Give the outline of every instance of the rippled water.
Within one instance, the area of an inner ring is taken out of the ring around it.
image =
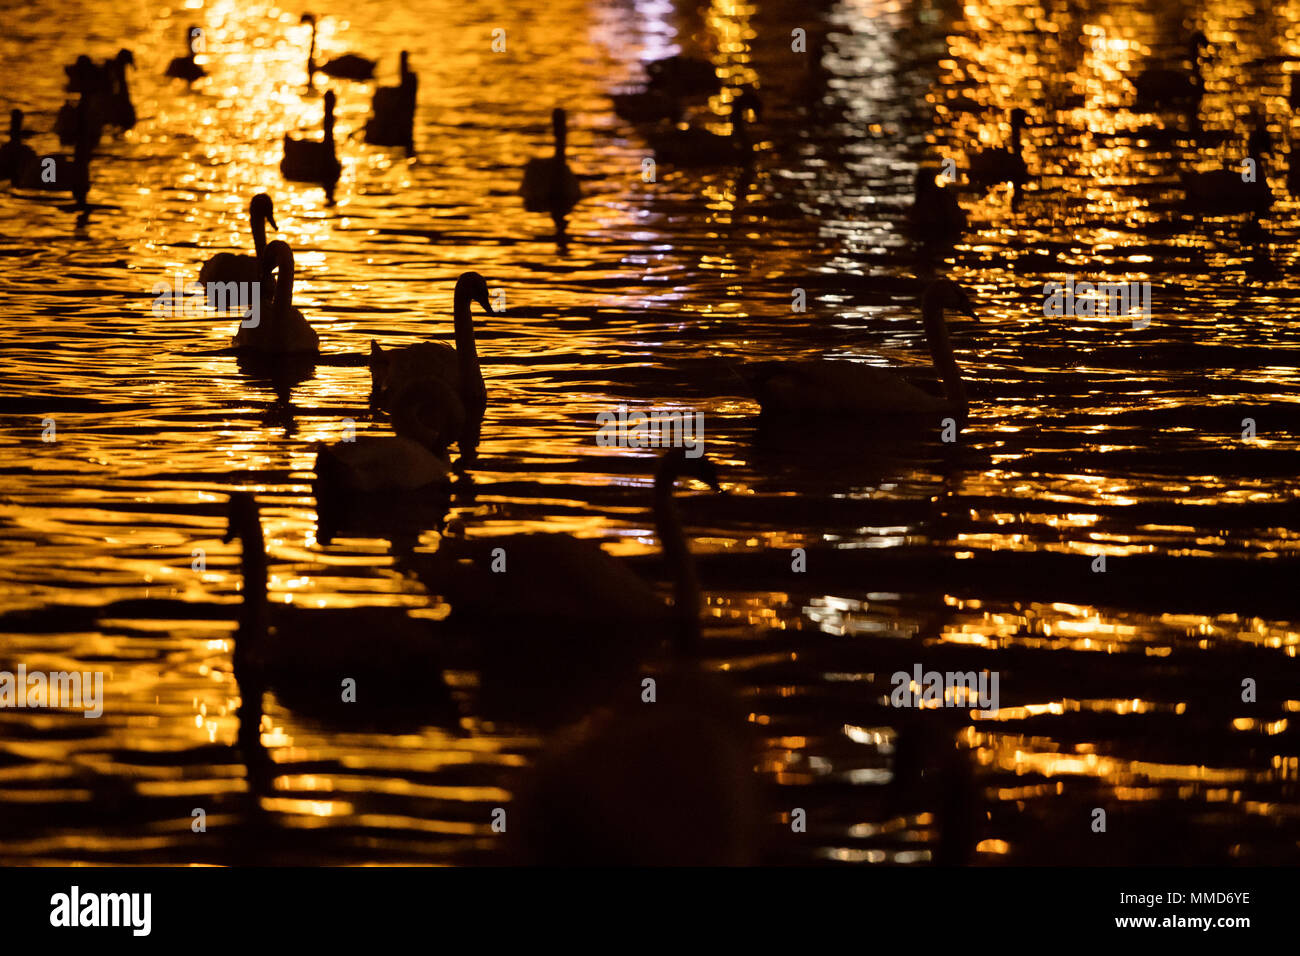
[[[231,641],[240,584],[237,544],[223,545],[225,492],[253,489],[261,500],[274,600],[310,607],[427,604],[381,538],[317,539],[312,442],[387,430],[368,410],[367,344],[449,336],[454,277],[472,268],[505,294],[505,311],[478,331],[491,399],[480,448],[450,508],[470,534],[565,529],[657,571],[648,502],[652,456],[595,446],[596,415],[620,404],[698,408],[730,495],[684,502],[708,602],[707,658],[734,680],[764,744],[760,769],[774,808],[807,808],[809,833],[772,842],[774,860],[921,863],[933,858],[942,793],[932,786],[901,810],[888,794],[894,725],[882,705],[895,669],[992,668],[1001,672],[1001,709],[994,719],[950,719],[972,774],[978,862],[1282,862],[1300,858],[1296,590],[1299,349],[1294,331],[1296,204],[1284,191],[1292,123],[1284,72],[1299,65],[1300,8],[1227,2],[1147,12],[1143,4],[717,2],[697,16],[666,1],[317,2],[323,53],[366,52],[392,85],[401,48],[421,75],[416,159],[360,142],[373,85],[336,83],[343,176],[336,205],[278,175],[282,133],[319,128],[324,78],[304,97],[307,31],[294,10],[253,3],[0,5],[0,107],[26,109],[38,152],[52,151],[65,62],[132,48],[137,128],[104,141],[93,163],[90,222],[54,204],[0,191],[0,327],[6,359],[0,367],[0,668],[103,670],[107,700],[99,721],[60,711],[0,710],[0,860],[7,862],[489,862],[500,857],[488,814],[508,801],[542,740],[538,726],[492,723],[476,710],[473,673],[452,673],[464,719],[399,735],[337,732],[268,698],[262,741],[278,767],[273,792],[251,810],[237,740]],[[840,425],[797,439],[763,433],[731,362],[822,354],[924,364],[916,263],[901,226],[916,165],[1003,143],[1009,108],[1028,108],[1025,154],[1035,179],[1013,207],[1008,189],[962,193],[973,230],[939,268],[972,290],[979,319],[952,322],[959,359],[972,385],[972,421],[956,445],[878,436]],[[153,283],[192,276],[212,250],[247,247],[246,201],[264,188],[298,263],[296,302],[320,332],[322,355],[312,374],[286,394],[241,371],[227,348],[235,323],[226,316],[154,317]],[[725,78],[759,85],[765,103],[753,170],[642,172],[647,142],[613,115],[609,96],[674,49],[711,56]],[[1264,240],[1243,239],[1241,219],[1182,215],[1179,173],[1237,163],[1250,109],[1264,110],[1279,149]],[[1137,114],[1121,77],[1184,49],[1185,23],[1201,25],[1216,49],[1199,118],[1209,134],[1199,147],[1174,115]],[[586,191],[559,249],[548,218],[524,212],[516,191],[525,159],[549,153],[549,110],[570,110],[570,159]],[[1152,322],[1043,317],[1042,283],[1067,276],[1151,281]],[[189,21],[206,29],[208,78],[189,91],[161,75]],[[1089,832],[1095,807],[1109,812],[1111,840]],[[790,549],[807,548],[809,572],[790,573]],[[207,809],[209,832],[190,832],[195,806]],[[1258,702],[1240,702],[1246,677],[1259,681]],[[805,29],[809,53],[791,52],[793,29]]]

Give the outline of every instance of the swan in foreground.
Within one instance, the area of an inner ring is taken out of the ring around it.
[[[717,485],[716,472],[704,458],[693,461],[676,448],[663,455],[656,478],[654,511],[662,547],[674,573],[676,633],[668,661],[648,673],[656,686],[653,703],[644,699],[646,672],[621,677],[602,688],[608,703],[553,739],[523,787],[511,828],[514,853],[519,862],[547,865],[743,865],[758,862],[762,805],[754,773],[755,751],[744,713],[728,687],[700,668],[700,594],[693,563],[673,505],[671,486],[680,473]],[[626,643],[630,628],[644,622],[632,604],[607,608],[591,628],[605,643]],[[547,607],[541,585],[573,591],[583,571],[579,565],[553,567],[540,561],[528,573],[547,575],[527,605]],[[645,586],[629,585],[628,598]],[[661,629],[662,614],[650,619]]]
[[[223,252],[215,254],[204,263],[199,272],[199,282],[205,284],[212,282],[262,282],[266,247],[266,223],[270,223],[272,229],[278,229],[273,214],[272,201],[266,193],[259,193],[252,198],[249,207],[249,217],[255,252],[251,255]],[[262,289],[263,296],[269,298],[271,290],[269,284]]]
[[[16,182],[21,180],[29,168],[37,166],[37,158],[33,149],[22,141],[31,135],[31,131],[24,130],[24,112],[16,108],[11,110],[10,117],[9,138],[0,148],[0,180],[8,179]]]
[[[294,262],[292,250],[286,242],[277,240],[267,245],[263,258],[265,272],[278,270],[274,288],[274,297],[268,308],[262,308],[259,322],[254,326],[245,327],[242,323],[233,340],[234,349],[264,355],[305,354],[315,355],[319,350],[318,335],[299,310],[291,305],[294,279]]]
[[[282,174],[286,180],[319,184],[325,189],[328,201],[332,202],[334,190],[341,174],[341,165],[337,157],[334,139],[334,113],[336,97],[332,90],[326,92],[324,99],[323,138],[319,141],[293,138],[286,133],[283,140],[284,153],[280,166]]]
[[[990,186],[1006,182],[1018,187],[1029,180],[1027,167],[1022,154],[1022,132],[1028,114],[1022,109],[1018,108],[1011,111],[1010,122],[1011,130],[1008,145],[1001,148],[985,150],[971,155],[969,159],[969,178],[973,184]]]
[[[752,111],[757,122],[762,120],[761,102],[753,88],[746,87],[739,91],[730,104],[730,134],[722,135],[697,127],[680,128],[676,126],[651,135],[650,140],[658,161],[684,167],[700,167],[744,163],[752,160],[753,153],[746,113]]]
[[[552,157],[530,159],[525,167],[523,181],[520,192],[524,199],[525,209],[531,212],[546,212],[550,214],[558,229],[562,229],[565,218],[579,200],[581,193],[577,179],[566,162],[567,120],[565,110],[556,107],[552,114],[554,153]]]
[[[960,239],[966,230],[967,218],[956,197],[955,191],[941,187],[936,182],[938,170],[921,166],[917,171],[914,182],[914,202],[908,213],[907,228],[909,235],[925,244],[950,245]]]
[[[191,84],[197,80],[207,75],[207,71],[195,61],[195,54],[194,41],[202,35],[202,31],[199,27],[192,25],[186,29],[185,42],[185,55],[173,59],[169,64],[164,74],[173,78],[182,79]]]
[[[317,17],[313,14],[304,12],[299,23],[311,25],[311,37],[308,64],[308,86],[312,84],[315,72],[320,72],[333,78],[360,81],[373,79],[377,61],[352,53],[348,53],[321,64],[315,62],[317,30]]]
[[[1154,109],[1166,107],[1194,105],[1200,101],[1204,93],[1204,80],[1201,70],[1202,53],[1210,46],[1204,33],[1197,31],[1189,39],[1187,58],[1191,67],[1161,68],[1147,68],[1132,80],[1136,95],[1135,106],[1140,109]]]
[[[235,492],[230,495],[227,541],[241,540],[243,592],[234,647],[236,673],[255,675],[258,683],[270,686],[292,707],[305,707],[333,719],[363,718],[389,714],[445,718],[451,704],[434,635],[429,623],[416,620],[397,607],[307,609],[269,602],[267,591],[267,556],[257,506],[251,494]],[[355,703],[343,700],[343,681],[355,681]]]
[[[412,152],[414,146],[414,118],[416,107],[418,87],[418,76],[409,68],[409,56],[407,51],[401,51],[399,68],[400,81],[397,87],[382,87],[376,90],[372,102],[372,115],[365,127],[365,141],[370,144],[384,146],[401,146]]]
[[[455,347],[439,342],[425,342],[398,348],[383,349],[375,340],[371,342],[370,366],[373,396],[379,407],[393,414],[395,423],[404,412],[403,402],[414,396],[426,402],[439,400],[452,407],[445,412],[440,430],[446,431],[446,422],[458,420],[468,426],[477,425],[486,409],[486,391],[476,346],[471,305],[476,301],[489,316],[495,314],[490,305],[486,280],[476,272],[466,272],[457,279],[454,296],[454,323]],[[466,451],[467,438],[461,444],[462,454]]]
[[[930,283],[922,297],[921,310],[929,349],[944,389],[943,399],[916,387],[893,370],[851,361],[820,360],[762,363],[742,367],[739,372],[754,388],[764,414],[796,416],[807,420],[822,416],[855,416],[885,425],[901,416],[943,414],[965,417],[968,407],[966,388],[952,351],[943,311],[958,310],[974,319],[975,312],[968,294],[952,280],[938,279]]]

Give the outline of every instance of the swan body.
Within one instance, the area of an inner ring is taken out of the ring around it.
[[[732,101],[730,117],[731,131],[730,135],[722,135],[697,127],[681,128],[677,126],[653,134],[650,138],[658,161],[672,165],[691,168],[744,163],[753,159],[753,147],[750,141],[745,114],[746,110],[753,109],[756,119],[761,119],[761,104],[754,90],[746,88]]]
[[[233,346],[238,350],[265,355],[304,354],[316,355],[319,350],[318,336],[299,310],[292,306],[292,293],[294,277],[294,263],[292,251],[287,243],[277,240],[268,245],[263,256],[266,270],[278,269],[273,298],[269,308],[263,309],[257,326],[244,327],[242,323],[233,340]]]
[[[283,141],[284,153],[280,168],[285,180],[319,184],[325,188],[327,196],[331,198],[341,173],[341,166],[336,154],[334,138],[334,111],[336,100],[334,91],[326,91],[324,103],[323,137],[321,141],[292,139],[287,133]]]
[[[189,84],[207,75],[207,71],[195,61],[193,42],[194,38],[201,35],[201,30],[197,27],[192,25],[187,28],[185,38],[185,55],[173,59],[169,64],[165,72],[165,76],[184,80]]]
[[[966,230],[967,218],[953,191],[937,186],[935,179],[937,171],[931,168],[921,167],[917,172],[914,184],[914,201],[907,218],[907,230],[912,237],[924,243],[949,245],[959,240]]]
[[[365,141],[373,145],[405,147],[412,151],[414,143],[414,119],[418,88],[418,78],[409,66],[409,54],[403,50],[400,57],[400,84],[396,87],[382,87],[376,90],[372,102],[372,115],[365,126]]]
[[[408,492],[448,482],[450,478],[450,463],[416,441],[400,436],[359,436],[355,440],[317,446],[316,473],[319,485],[332,491],[368,494],[384,492]]]
[[[495,314],[489,304],[487,284],[481,275],[471,272],[462,274],[457,281],[454,298],[455,347],[436,342],[427,342],[401,348],[385,349],[372,340],[370,363],[372,392],[379,407],[394,414],[395,423],[401,415],[404,403],[413,396],[429,402],[441,402],[452,406],[442,416],[442,428],[447,428],[447,422],[459,420],[467,426],[480,421],[486,407],[486,391],[477,354],[470,303],[477,302],[488,315]],[[462,453],[470,441],[462,432]]]
[[[317,19],[314,14],[304,12],[299,23],[310,24],[312,29],[308,63],[309,86],[317,71],[333,78],[357,81],[366,81],[373,78],[377,61],[352,53],[348,53],[321,64],[317,64],[315,59],[317,28]]]
[[[126,73],[126,66],[136,66],[132,51],[122,48],[114,59],[105,61],[103,68],[109,77],[109,96],[105,105],[105,125],[112,126],[125,130],[133,128],[136,124],[137,116],[130,94]]]
[[[239,537],[242,547],[243,594],[234,651],[236,673],[254,678],[255,687],[270,686],[292,703],[309,704],[333,717],[369,715],[377,711],[441,711],[449,705],[441,661],[430,625],[412,618],[402,609],[388,607],[309,609],[269,604],[267,596],[267,560],[257,507],[250,494],[231,493],[227,542]],[[355,680],[356,703],[342,702],[342,680]],[[253,689],[244,687],[241,676],[241,694]]]
[[[532,158],[525,166],[523,181],[520,192],[524,199],[525,209],[531,212],[548,212],[559,226],[578,201],[581,193],[578,181],[568,166],[565,158],[567,139],[567,126],[565,110],[557,107],[553,112],[552,117],[555,151],[553,156],[548,158]]]
[[[971,182],[985,187],[1007,182],[1017,186],[1027,183],[1029,177],[1027,167],[1022,155],[1021,137],[1026,115],[1024,109],[1014,109],[1011,114],[1011,137],[1008,147],[986,150],[973,154],[970,158],[969,175]]]
[[[262,282],[262,293],[264,298],[269,298],[272,291],[271,283],[263,281],[263,266],[266,247],[266,225],[268,221],[273,229],[278,229],[274,219],[272,201],[268,195],[259,192],[250,202],[249,211],[250,224],[254,243],[254,255],[249,255],[223,252],[215,254],[204,263],[199,272],[199,282],[205,284],[212,282]]]
[[[952,353],[942,312],[946,309],[957,309],[974,318],[973,306],[965,292],[951,280],[942,279],[932,282],[923,296],[922,309],[928,345],[944,387],[945,398],[938,398],[916,387],[894,371],[857,362],[825,360],[761,363],[740,373],[752,383],[764,414],[791,415],[806,418],[821,416],[850,416],[885,423],[912,415],[947,414],[964,416],[968,407],[965,387]]]
[[[711,96],[721,92],[722,86],[713,63],[700,59],[677,55],[647,63],[645,68],[649,79],[648,86],[652,89],[661,90],[677,97],[692,96]]]
[[[1266,178],[1264,167],[1260,164],[1253,182],[1243,181],[1240,169],[1220,169],[1201,172],[1187,172],[1182,175],[1182,183],[1185,189],[1184,210],[1212,214],[1262,213],[1271,208],[1274,198]]]
[[[0,180],[20,181],[28,169],[36,166],[37,158],[34,151],[22,141],[31,133],[23,129],[24,119],[23,111],[15,108],[11,110],[10,119],[9,139],[0,148]]]

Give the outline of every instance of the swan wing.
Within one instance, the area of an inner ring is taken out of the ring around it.
[[[859,362],[822,360],[811,362],[776,363],[761,370],[754,380],[761,405],[765,411],[781,413],[820,414],[923,413],[945,410],[949,403],[923,391],[902,378],[896,371]]]

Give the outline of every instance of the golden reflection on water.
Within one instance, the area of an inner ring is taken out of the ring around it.
[[[373,84],[336,84],[342,177],[334,210],[316,188],[280,180],[282,136],[319,136],[326,77],[305,96],[308,30],[287,7],[215,1],[117,11],[85,3],[33,18],[30,38],[0,38],[0,75],[28,80],[4,95],[45,131],[63,97],[59,64],[131,46],[138,127],[101,148],[91,199],[111,206],[73,236],[65,214],[0,193],[9,222],[0,329],[14,344],[0,440],[12,463],[0,469],[0,607],[39,616],[0,620],[0,666],[103,669],[106,717],[85,727],[77,714],[4,712],[0,802],[15,822],[0,827],[3,861],[224,860],[186,842],[188,805],[208,794],[211,814],[313,831],[311,845],[284,838],[285,859],[312,862],[474,862],[495,858],[485,810],[509,801],[539,735],[474,712],[477,675],[449,670],[447,680],[466,708],[461,725],[395,734],[336,734],[272,699],[258,736],[274,764],[274,790],[250,806],[235,743],[241,690],[231,671],[232,619],[241,590],[237,545],[222,545],[221,504],[232,485],[259,493],[274,603],[310,608],[429,605],[430,596],[397,567],[398,542],[352,536],[321,544],[311,487],[314,442],[387,430],[366,408],[368,344],[448,336],[454,276],[475,268],[508,303],[481,331],[480,350],[492,397],[473,485],[450,509],[471,536],[547,529],[593,538],[632,560],[658,550],[645,509],[651,460],[594,446],[594,415],[619,404],[701,409],[730,494],[722,505],[695,494],[684,508],[704,563],[710,667],[733,678],[765,746],[759,768],[787,806],[817,804],[827,823],[796,859],[912,864],[934,859],[934,793],[905,815],[888,803],[898,731],[886,709],[890,674],[919,660],[1003,669],[1003,700],[991,716],[961,720],[956,738],[975,767],[979,863],[1034,861],[1048,824],[1105,800],[1178,818],[1193,806],[1204,859],[1295,860],[1243,819],[1295,820],[1297,766],[1287,751],[1300,703],[1269,692],[1250,706],[1213,681],[1291,664],[1300,645],[1294,616],[1243,599],[1212,613],[982,593],[1004,554],[1113,560],[1142,556],[1264,561],[1295,557],[1294,426],[1300,375],[1291,339],[1296,203],[1282,192],[1268,220],[1279,278],[1252,283],[1234,222],[1173,227],[1182,171],[1223,167],[1238,158],[1252,106],[1283,143],[1293,134],[1282,64],[1262,59],[1298,52],[1300,3],[1256,11],[1232,0],[1201,8],[1198,22],[1214,46],[1198,120],[1212,141],[1200,146],[1183,116],[1137,112],[1126,76],[1183,57],[1185,27],[1171,14],[1122,3],[1052,11],[1016,0],[965,3],[951,15],[926,3],[716,1],[694,14],[660,3],[457,4],[428,0],[381,11],[319,3],[318,57],[354,50],[379,59],[378,84],[393,84],[402,48],[421,77],[416,159],[361,143]],[[914,272],[899,226],[916,163],[968,165],[971,151],[1007,146],[1014,107],[1030,110],[1023,151],[1034,178],[1016,203],[1007,187],[961,194],[972,229],[943,265],[977,295],[979,323],[953,323],[961,365],[979,388],[961,456],[837,436],[809,450],[764,443],[726,362],[822,354],[915,363],[924,351],[912,296],[895,281]],[[322,334],[322,361],[286,394],[241,373],[225,349],[235,322],[208,313],[154,321],[148,290],[223,248],[247,249],[246,200],[262,188],[274,195],[279,233],[296,251],[295,301]],[[612,114],[608,93],[639,79],[642,63],[680,51],[709,59],[725,88],[688,118],[723,133],[737,86],[755,84],[765,100],[756,168],[640,176],[649,143]],[[570,110],[570,162],[584,179],[564,250],[515,195],[523,161],[549,152],[549,109]],[[1140,337],[1114,319],[1045,319],[1041,283],[1065,275],[1152,281],[1156,316]],[[972,580],[878,580],[888,555],[959,553]],[[189,91],[159,75],[188,21],[205,29],[207,77]],[[742,558],[809,548],[808,584]],[[825,584],[818,562],[862,558]],[[41,444],[38,421],[51,412],[62,438]],[[507,53],[490,51],[494,26],[507,26]],[[808,54],[791,51],[792,28],[807,29]],[[791,313],[793,288],[808,291],[808,313]],[[1262,423],[1247,447],[1239,440],[1245,416]],[[418,547],[436,550],[441,533],[420,528]]]

